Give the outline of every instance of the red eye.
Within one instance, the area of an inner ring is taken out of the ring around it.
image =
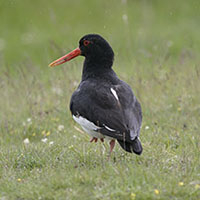
[[[89,45],[90,41],[86,40],[83,41],[84,46],[85,46]]]

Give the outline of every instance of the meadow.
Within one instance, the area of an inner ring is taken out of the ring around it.
[[[108,1],[54,0],[50,1],[0,0],[0,200],[62,199],[73,200],[79,199],[86,200],[153,200],[157,199],[164,200],[200,200],[200,56],[200,2],[196,0],[159,1],[155,0],[115,0]],[[109,147],[108,143],[89,143],[90,137],[73,121],[69,108],[69,103],[71,95],[78,85],[81,79],[83,57],[79,57],[61,66],[53,68],[47,67],[50,62],[77,47],[79,39],[84,35],[89,33],[98,33],[108,40],[115,53],[115,60],[113,68],[120,78],[128,83],[141,103],[143,111],[143,123],[141,131],[141,139],[144,150],[141,156],[126,153],[117,144],[109,162],[108,157]]]

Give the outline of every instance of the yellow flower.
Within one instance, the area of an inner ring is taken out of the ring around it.
[[[180,106],[179,108],[176,109],[180,112],[182,110]]]
[[[135,200],[136,194],[135,193],[131,193],[130,197],[131,195],[131,200]]]
[[[19,178],[16,180],[19,182],[21,182],[21,179]]]
[[[42,133],[42,135],[45,135],[45,130],[43,130]]]
[[[35,136],[36,134],[37,133],[33,133],[32,136]]]
[[[178,184],[179,186],[183,186],[184,184],[184,182],[179,182]]]
[[[46,134],[46,136],[49,136],[50,135],[50,131],[49,130]]]
[[[154,191],[157,196],[159,194],[159,190],[157,189],[154,190]]]
[[[196,184],[195,187],[195,189],[200,189],[200,185],[198,184]]]

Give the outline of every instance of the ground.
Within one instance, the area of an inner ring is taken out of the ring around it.
[[[200,4],[197,0],[185,1],[180,0],[174,1],[125,1],[72,1],[10,1],[0,1],[0,112],[0,199],[4,200],[11,199],[106,199],[128,199],[132,200],[147,199],[153,199],[200,200],[200,134],[199,130],[200,114],[200,42],[199,38]],[[77,47],[79,38],[88,33],[99,33],[109,41],[115,53],[115,62],[113,68],[121,79],[128,83],[141,103],[143,111],[143,123],[141,131],[141,140],[144,150],[141,156],[124,152],[117,144],[110,161],[107,160],[109,149],[108,143],[89,143],[89,138],[72,119],[69,109],[70,97],[80,81],[81,77],[83,56],[52,69],[47,66],[50,62]]]

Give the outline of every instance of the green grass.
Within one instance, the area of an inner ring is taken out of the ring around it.
[[[80,199],[84,200],[95,199],[126,199],[135,200],[148,199],[200,200],[200,134],[199,130],[200,116],[200,41],[199,37],[200,29],[200,3],[196,0],[158,1],[95,1],[91,0],[85,1],[78,0],[72,1],[38,1],[12,1],[0,0],[0,7],[0,175],[0,199]],[[141,139],[145,152],[140,156],[126,153],[117,145],[109,162],[107,158],[109,147],[107,143],[89,143],[89,136],[77,130],[78,125],[73,121],[68,107],[71,95],[80,82],[83,58],[78,58],[64,65],[51,69],[47,65],[56,58],[77,47],[79,38],[88,33],[98,33],[104,36],[111,44],[115,52],[115,63],[113,68],[121,78],[130,84],[142,105],[144,118],[141,133]],[[23,141],[27,138],[31,141],[26,146]],[[64,130],[59,130],[59,125],[64,125]],[[43,138],[47,138],[46,143],[42,142]]]

